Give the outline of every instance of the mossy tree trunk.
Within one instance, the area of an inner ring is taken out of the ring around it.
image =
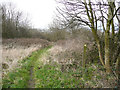
[[[102,52],[102,51],[100,43],[100,41],[99,37],[97,33],[97,20],[95,23],[95,19],[93,13],[91,2],[91,0],[89,0],[89,5],[90,11],[88,8],[88,4],[87,6],[86,0],[84,0],[85,6],[85,7],[89,21],[90,21],[91,25],[90,27],[92,31],[92,33],[97,44],[97,45],[99,56],[100,61],[105,68],[103,57]],[[95,26],[95,24],[96,24],[96,25]]]
[[[98,36],[96,31],[95,33],[95,29],[92,29],[92,31],[94,38],[96,41],[98,50],[99,56],[100,61],[101,63],[104,67],[105,69],[105,66],[103,58],[102,50],[99,37]]]
[[[109,31],[106,31],[105,34],[105,64],[106,72],[109,73],[111,72],[110,63],[110,54],[109,41]]]
[[[111,60],[110,62],[110,55],[111,55],[112,55],[111,58],[113,55],[113,54],[111,51],[111,54],[110,53],[110,26],[112,26],[112,40],[115,40],[114,39],[114,24],[113,20],[112,16],[113,18],[114,8],[115,10],[114,2],[109,2],[108,0],[108,6],[109,4],[108,11],[108,16],[106,28],[105,33],[105,63],[106,71],[107,73],[111,73],[111,68],[110,64]],[[111,41],[113,42],[115,41]],[[113,47],[113,46],[112,45],[112,47]]]
[[[85,6],[87,13],[88,18],[91,24],[90,29],[91,27],[92,32],[97,44],[99,55],[100,60],[102,64],[106,70],[107,73],[110,73],[111,72],[110,61],[110,48],[109,44],[110,46],[109,40],[110,42],[109,38],[110,36],[109,31],[110,33],[111,20],[110,20],[113,15],[111,14],[114,12],[112,12],[114,9],[113,4],[114,6],[114,2],[109,2],[107,3],[111,6],[108,7],[108,17],[105,33],[105,56],[104,54],[105,58],[105,63],[104,65],[103,55],[102,54],[100,41],[97,33],[97,24],[95,27],[95,22],[96,24],[97,20],[95,20],[94,16],[95,16],[93,13],[92,5],[91,4],[91,0],[89,0],[89,4],[86,3],[86,0],[84,0]],[[114,27],[114,25],[112,22],[112,26]],[[114,30],[113,32],[112,30],[113,34],[111,35],[114,35]],[[113,28],[111,29],[115,30]]]

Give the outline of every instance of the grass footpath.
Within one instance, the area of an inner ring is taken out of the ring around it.
[[[44,54],[48,54],[50,52],[47,52],[50,47],[51,49],[51,46],[48,47],[37,51],[36,51],[31,54],[32,55],[28,57],[23,60],[22,60],[21,64],[22,64],[21,68],[18,68],[11,72],[7,74],[7,75],[3,80],[3,86],[1,87],[6,88],[32,88],[30,87],[38,88],[70,88],[81,87],[84,85],[81,83],[84,83],[82,79],[81,81],[81,78],[78,78],[73,75],[73,74],[77,73],[80,74],[80,68],[75,72],[70,70],[67,72],[65,72],[61,71],[61,65],[57,63],[52,61],[44,65],[42,61],[42,57]]]
[[[4,79],[3,77],[2,84],[3,82],[2,88],[28,88],[29,86],[29,81],[31,78],[31,74],[30,76],[31,72],[31,67],[33,67],[35,62],[36,62],[38,58],[50,48],[52,47],[50,45],[49,47],[42,49],[39,50],[32,53],[31,56],[30,56],[26,58],[20,62],[22,64],[21,68],[18,68],[13,71],[8,73],[5,77]]]
[[[23,62],[19,63],[22,64],[21,67],[22,68],[18,68],[11,72],[7,74],[3,80],[3,88],[81,88],[88,87],[86,88],[93,87],[98,87],[98,81],[101,80],[102,77],[98,74],[98,72],[94,67],[94,65],[89,65],[85,66],[87,67],[86,69],[81,67],[81,66],[76,67],[77,66],[74,64],[70,64],[70,68],[65,70],[62,70],[62,66],[56,62],[52,61],[54,60],[49,60],[49,63],[44,64],[43,57],[44,55],[49,56],[48,48],[49,50],[51,47],[50,45],[49,47],[36,51],[31,54],[32,55],[28,57],[21,61]],[[75,67],[77,68],[75,70],[74,67]],[[85,71],[83,74],[82,71]],[[100,85],[99,88],[101,87]],[[74,69],[71,69],[72,68]]]

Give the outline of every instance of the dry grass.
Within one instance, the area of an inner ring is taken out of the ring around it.
[[[78,67],[81,67],[81,63],[82,59],[83,48],[84,44],[88,44],[87,45],[90,51],[92,48],[93,43],[91,42],[82,40],[78,38],[74,38],[76,39],[62,40],[58,41],[50,50],[49,48],[49,52],[50,52],[48,56],[47,57],[45,56],[43,60],[45,62],[44,64],[51,62],[56,62],[60,64],[61,64],[61,70],[63,67],[64,71],[68,71],[70,69],[74,71],[76,71],[76,67],[72,66],[72,69],[70,65],[74,65]],[[91,64],[89,64],[91,65],[86,68],[92,68],[96,70],[92,72],[91,75],[93,74],[92,78],[91,79],[91,80],[86,81],[85,84],[85,88],[93,87],[94,88],[111,88],[115,87],[117,81],[115,80],[117,80],[115,76],[113,75],[108,76],[105,71],[106,70],[99,70],[101,67],[104,68],[100,65],[98,63],[97,65]],[[98,68],[98,64],[100,66],[101,66],[100,68],[99,66]],[[82,73],[80,70],[79,73],[80,71],[82,75]]]
[[[31,54],[33,51],[37,50],[46,46],[49,45],[49,42],[45,40],[39,39],[27,39],[24,38],[20,39],[3,39],[3,43],[2,48],[3,48],[2,53],[2,59],[3,71],[3,75],[17,67],[18,67],[18,62],[20,61]]]
[[[68,70],[70,69],[74,71],[76,71],[75,67],[69,68],[67,67],[70,67],[66,65],[73,65],[74,62],[75,64],[75,66],[81,67],[81,64],[82,56],[84,43],[85,45],[86,43],[89,49],[89,50],[93,48],[92,47],[93,43],[88,40],[88,41],[81,38],[76,38],[72,39],[64,40],[59,40],[52,48],[48,50],[48,53],[47,53],[42,56],[42,60],[43,64],[48,64],[50,62],[56,62],[60,64],[61,64],[61,71],[63,67],[67,72],[67,68]],[[3,40],[3,63],[8,63],[6,64],[10,66],[8,67],[10,68],[2,70],[5,72],[9,71],[17,67],[18,67],[18,61],[21,60],[27,56],[32,52],[49,44],[49,42],[39,39],[16,39],[14,40]],[[115,84],[116,80],[115,76],[108,76],[105,72],[104,70],[98,70],[102,67],[103,66],[99,65],[92,64],[88,66],[88,71],[91,71],[91,67],[93,69],[95,69],[95,71],[90,72],[91,80],[89,80],[85,81],[85,88],[93,87],[94,88],[108,88],[115,87]],[[82,74],[81,69],[79,72]],[[102,66],[100,67],[98,66]],[[91,76],[92,75],[94,76]]]
[[[62,40],[58,41],[55,45],[54,47],[53,47],[49,50],[52,55],[51,54],[51,58],[55,61],[59,62],[60,63],[70,63],[75,60],[74,55],[77,54],[82,55],[83,51],[84,44],[87,44],[89,48],[90,50],[90,48],[92,44],[92,43],[88,41],[84,41],[83,39],[77,38],[73,38],[75,39]],[[80,57],[77,59],[81,59],[81,57]]]

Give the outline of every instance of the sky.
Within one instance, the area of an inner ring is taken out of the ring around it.
[[[17,8],[21,11],[27,15],[31,22],[33,27],[36,28],[44,29],[48,27],[48,26],[52,21],[55,15],[56,5],[56,4],[55,0],[0,0],[0,3],[5,2],[13,2],[11,3],[15,4],[16,8]]]

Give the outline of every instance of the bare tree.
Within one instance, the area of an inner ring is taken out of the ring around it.
[[[17,10],[15,6],[11,3],[4,3],[0,5],[0,6],[2,10],[2,34],[3,38],[14,38],[27,37],[29,33],[28,29],[30,28],[29,23],[31,21],[28,21],[28,18],[24,18],[23,13],[22,12]]]
[[[112,53],[111,55],[110,48],[110,36],[112,39],[114,43],[115,33],[115,26],[114,19],[117,14],[117,13],[120,8],[120,7],[116,8],[116,5],[115,0],[104,0],[106,1],[100,0],[101,1],[93,0],[95,1],[87,0],[60,0],[58,1],[61,5],[62,3],[62,8],[58,7],[57,6],[57,10],[61,15],[61,16],[65,18],[64,21],[68,24],[65,24],[69,26],[72,25],[81,25],[89,27],[91,30],[95,40],[96,41],[99,54],[99,57],[102,64],[106,70],[107,73],[110,73],[112,71],[110,63],[112,61],[110,61],[111,59],[110,58],[112,54],[114,55],[114,53]],[[104,40],[105,44],[104,47],[103,49],[100,40],[100,38],[97,33],[97,32],[99,28],[100,22],[102,25],[102,29],[104,33]],[[104,48],[105,53],[106,54],[103,54],[103,50]],[[75,21],[78,24],[74,24]],[[110,31],[112,30],[112,32]],[[111,28],[112,26],[112,29]]]

